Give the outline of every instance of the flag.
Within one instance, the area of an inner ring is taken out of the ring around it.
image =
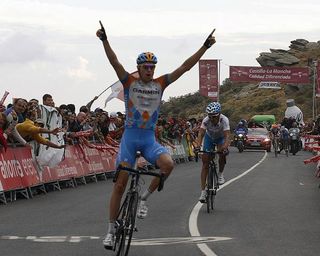
[[[6,90],[3,96],[0,101],[0,105],[3,105],[5,101],[5,100],[9,94],[8,90],[7,92]]]
[[[124,101],[124,97],[123,86],[120,80],[110,86],[112,92],[111,93],[107,98],[105,101],[105,106],[103,107],[106,107],[108,102],[114,98],[117,98],[121,100],[122,101]],[[136,71],[130,74],[137,78],[139,76],[138,71]]]

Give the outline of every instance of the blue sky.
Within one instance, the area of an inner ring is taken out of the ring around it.
[[[152,1],[74,0],[0,0],[0,98],[5,90],[10,92],[6,103],[10,102],[12,97],[36,98],[40,99],[45,92],[52,94],[57,105],[64,103],[76,103],[77,109],[118,79],[105,56],[101,42],[94,35],[99,26],[99,18],[103,21],[110,42],[120,61],[128,71],[136,70],[135,59],[139,53],[145,51],[153,51],[159,59],[156,71],[156,76],[171,72],[199,48],[212,28],[216,28],[215,34],[217,42],[204,56],[205,59],[221,59],[221,81],[228,77],[229,65],[258,65],[255,59],[263,52],[273,48],[288,49],[291,40],[303,38],[313,42],[320,40],[320,17],[318,13],[320,5],[317,1],[278,0],[258,1],[239,0],[209,1]],[[167,101],[169,97],[184,95],[198,90],[198,65],[173,84],[165,92],[164,97]],[[106,111],[124,110],[123,103],[113,99],[107,106]],[[105,98],[109,95],[108,91],[96,101],[93,107],[103,107]]]

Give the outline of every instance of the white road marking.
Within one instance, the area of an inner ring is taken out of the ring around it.
[[[133,238],[132,245],[139,246],[167,245],[174,244],[195,243],[202,252],[207,256],[218,256],[205,244],[211,242],[225,241],[233,238],[227,237],[201,237],[197,225],[197,220],[199,211],[203,205],[201,203],[197,203],[193,209],[189,218],[189,231],[192,237],[177,237],[145,239],[137,239]],[[0,240],[25,240],[34,242],[57,243],[78,243],[89,240],[98,240],[103,239],[103,237],[97,236],[19,236],[1,235]],[[240,175],[226,182],[224,185],[220,186],[219,190],[227,186],[233,182],[239,179],[250,172],[264,161],[267,155],[266,151],[264,157],[256,164],[246,171]]]
[[[189,231],[192,237],[200,236],[200,233],[197,224],[198,215],[201,208],[203,204],[199,202],[198,202],[193,209],[190,215],[189,220]],[[265,150],[265,153],[261,160],[246,171],[241,174],[238,176],[228,181],[221,186],[219,187],[218,191],[227,186],[246,175],[254,169],[259,165],[265,160],[267,156],[267,152]],[[198,246],[198,248],[202,251],[204,255],[209,256],[219,256],[206,245],[208,244],[200,243],[196,245]]]
[[[181,244],[200,243],[206,243],[220,241],[230,240],[232,238],[226,237],[202,237],[199,236],[195,237],[177,237],[161,238],[141,239],[137,239],[133,238],[132,245],[137,246],[144,246],[165,245]],[[0,236],[0,240],[25,240],[34,242],[47,243],[78,243],[89,240],[102,240],[104,237],[94,236]]]

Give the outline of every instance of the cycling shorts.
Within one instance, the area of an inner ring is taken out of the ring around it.
[[[224,142],[224,137],[222,137],[215,139],[211,138],[207,133],[205,133],[203,147],[203,151],[210,151],[215,149],[215,145],[222,145]]]
[[[116,161],[116,166],[123,162],[128,163],[131,167],[134,165],[136,158],[136,152],[140,151],[143,157],[150,163],[155,165],[157,160],[161,154],[168,154],[167,149],[158,143],[155,138],[155,133],[153,130],[139,129],[131,128],[133,129],[125,129],[124,133],[122,137]]]

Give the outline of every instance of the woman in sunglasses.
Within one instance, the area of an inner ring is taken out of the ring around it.
[[[226,162],[226,156],[228,153],[228,147],[230,144],[229,136],[230,138],[230,130],[229,119],[225,115],[221,114],[221,107],[220,103],[216,102],[212,102],[207,106],[206,110],[207,116],[203,120],[199,131],[197,140],[196,145],[200,148],[203,140],[203,151],[209,151],[214,150],[217,145],[217,151],[223,153],[219,155],[219,162],[218,183],[222,185],[225,181],[223,174],[224,169]],[[206,180],[208,173],[209,163],[210,159],[208,154],[203,154],[202,159],[201,182],[201,193],[199,201],[203,203],[206,201]]]
[[[166,148],[159,144],[155,138],[155,129],[158,117],[161,100],[164,91],[167,86],[175,81],[194,66],[208,49],[216,42],[212,32],[201,47],[179,67],[171,73],[154,78],[154,74],[157,62],[156,56],[150,52],[144,52],[139,55],[136,61],[139,78],[133,75],[128,73],[119,61],[115,53],[111,47],[107,38],[105,30],[100,22],[101,27],[96,34],[103,43],[104,49],[108,59],[115,71],[124,88],[124,95],[126,112],[125,129],[122,137],[116,164],[126,166],[132,167],[135,161],[136,150],[139,150],[144,158],[150,163],[158,166],[162,172],[167,178],[173,169],[174,163]],[[108,234],[103,241],[105,249],[112,249],[114,242],[115,222],[120,205],[121,199],[126,187],[128,179],[128,172],[121,171],[113,188],[110,201]],[[147,208],[145,203],[147,199],[157,188],[159,184],[158,178],[154,178],[146,191],[142,193],[141,201],[138,209],[137,216],[143,219],[147,214]]]

